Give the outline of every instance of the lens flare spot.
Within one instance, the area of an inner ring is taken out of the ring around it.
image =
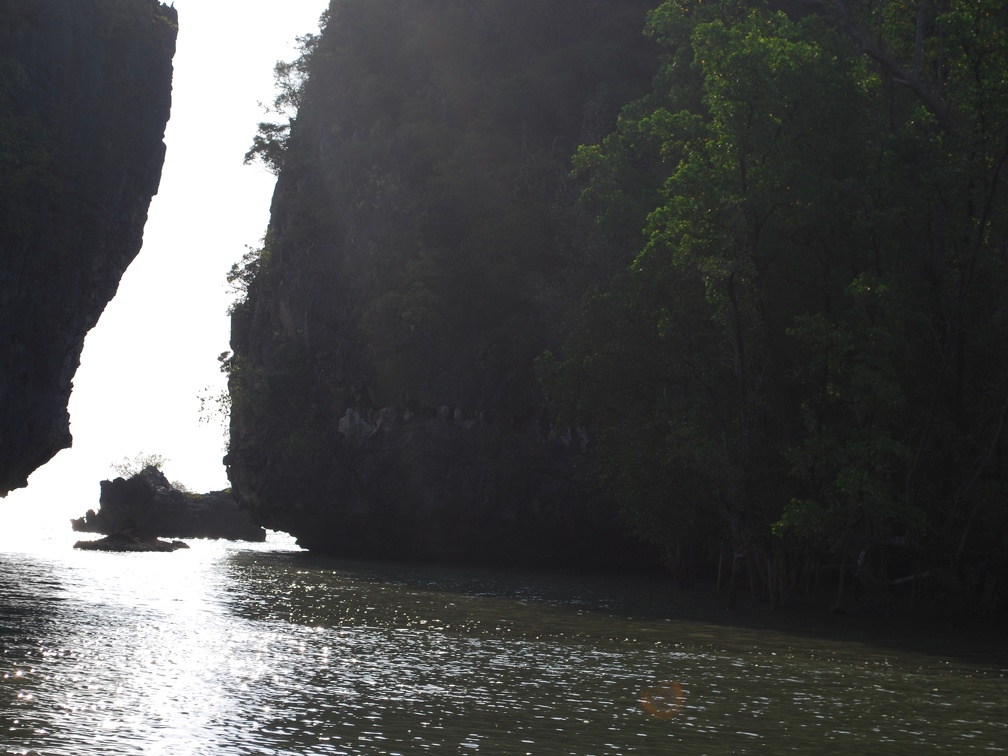
[[[681,684],[677,681],[673,681],[642,691],[639,701],[644,711],[648,714],[658,719],[671,719],[677,715],[685,702],[685,696]]]

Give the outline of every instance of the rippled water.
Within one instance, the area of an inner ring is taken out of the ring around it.
[[[691,595],[672,592],[658,579],[593,578],[327,561],[295,550],[286,541],[275,539],[264,546],[194,541],[192,550],[166,554],[109,554],[58,549],[0,554],[0,752],[11,754],[346,754],[479,753],[495,754],[840,753],[1003,752],[1008,749],[1008,680],[999,646],[963,646],[962,636],[914,638],[885,636],[871,641],[845,617],[826,627],[807,627],[790,618],[746,626]],[[641,698],[650,689],[656,714],[647,713]],[[683,698],[669,693],[678,681]],[[663,691],[672,708],[659,707]]]

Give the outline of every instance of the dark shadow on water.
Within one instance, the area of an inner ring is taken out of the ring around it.
[[[614,575],[471,568],[423,563],[354,561],[300,552],[239,552],[232,557],[232,567],[246,571],[254,566],[259,576],[293,571],[288,588],[275,587],[265,578],[260,596],[236,601],[236,610],[248,617],[273,617],[301,623],[323,623],[352,627],[424,628],[466,634],[514,638],[575,637],[615,646],[629,639],[708,653],[758,652],[764,646],[802,654],[841,653],[879,660],[888,655],[920,655],[923,663],[943,661],[1008,671],[1008,615],[1003,614],[982,620],[932,607],[899,609],[837,616],[829,613],[827,596],[806,598],[792,606],[777,609],[742,596],[735,611],[725,609],[725,598],[709,585],[683,591],[660,575]],[[317,607],[321,595],[330,603],[329,615],[320,616]]]
[[[6,652],[11,644],[18,644],[44,635],[46,627],[54,621],[59,614],[65,591],[55,568],[48,561],[35,559],[28,555],[0,554],[0,646]]]

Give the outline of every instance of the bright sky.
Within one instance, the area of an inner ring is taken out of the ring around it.
[[[179,16],[178,46],[175,54],[171,116],[166,131],[167,154],[158,195],[153,198],[141,251],[121,280],[118,292],[86,340],[69,407],[74,444],[29,478],[29,485],[0,501],[6,531],[43,525],[69,529],[67,518],[98,507],[99,480],[114,477],[110,464],[143,452],[167,456],[166,476],[200,492],[228,486],[222,459],[225,441],[223,423],[200,424],[199,395],[220,393],[225,385],[216,357],[229,346],[229,321],[226,311],[233,298],[225,274],[249,245],[257,245],[267,227],[274,177],[259,166],[243,166],[243,157],[264,114],[258,103],[272,102],[274,62],[295,58],[295,37],[318,31],[318,20],[329,0],[173,0]]]

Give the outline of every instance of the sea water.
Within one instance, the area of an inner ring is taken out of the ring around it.
[[[0,555],[0,754],[466,754],[935,753],[1002,753],[1008,751],[1008,681],[997,634],[974,637],[972,629],[927,632],[825,616],[791,617],[756,605],[731,615],[716,594],[674,590],[662,576],[593,576],[338,561],[303,553],[288,536],[273,533],[265,545],[199,541],[175,553],[127,554],[74,551],[70,535],[29,547],[4,541]]]

